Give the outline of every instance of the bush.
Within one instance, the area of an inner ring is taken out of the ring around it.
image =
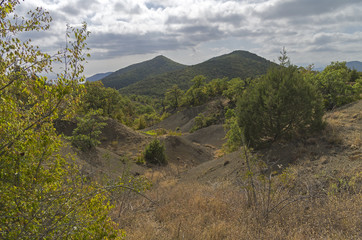
[[[72,136],[68,138],[72,143],[72,145],[78,148],[83,151],[89,150],[100,144],[99,138],[101,133],[102,128],[107,124],[99,121],[103,119],[101,119],[102,109],[97,110],[92,110],[82,117],[77,117],[77,128],[74,129]]]
[[[144,154],[144,158],[147,163],[162,165],[167,165],[167,161],[165,153],[165,148],[163,144],[157,139],[154,139],[148,146],[147,144]]]
[[[256,147],[262,144],[274,141],[286,136],[291,136],[297,133],[304,133],[322,128],[323,105],[321,96],[313,85],[305,80],[300,72],[293,66],[281,67],[270,69],[267,74],[251,85],[238,101],[236,115],[238,123],[244,134],[247,142],[250,146]]]
[[[327,110],[330,110],[336,108],[354,101],[360,99],[360,95],[362,92],[361,83],[362,81],[356,76],[351,77],[352,71],[347,67],[345,62],[333,62],[328,66],[321,72],[312,77],[311,80],[318,88],[318,90],[322,93],[324,100],[324,105]],[[353,80],[353,82],[349,81]]]
[[[192,133],[200,129],[210,126],[218,121],[219,115],[215,114],[211,116],[206,116],[202,113],[199,114],[199,115],[195,117],[194,122],[194,124],[190,131]]]

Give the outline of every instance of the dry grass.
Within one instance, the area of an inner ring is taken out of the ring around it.
[[[240,239],[360,239],[362,233],[360,228],[362,224],[361,217],[362,196],[360,192],[352,194],[347,192],[343,192],[336,194],[326,195],[322,198],[310,199],[291,204],[280,212],[271,214],[268,220],[260,218],[259,211],[248,207],[245,195],[241,189],[227,182],[216,184],[180,183],[176,185],[174,181],[168,180],[169,184],[161,184],[148,194],[154,199],[158,199],[158,205],[148,205],[140,198],[134,206],[135,211],[128,211],[120,223],[127,232],[127,239]]]

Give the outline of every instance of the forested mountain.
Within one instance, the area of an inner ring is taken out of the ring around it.
[[[108,72],[106,73],[99,73],[87,78],[86,81],[91,82],[97,81],[102,79],[108,76],[114,72]]]
[[[352,62],[348,62],[347,61],[346,66],[349,68],[353,70],[354,69],[360,72],[362,72],[362,62],[358,61],[350,61]]]
[[[101,80],[105,87],[111,87],[117,89],[123,88],[127,86],[157,75],[170,72],[181,69],[183,69],[187,66],[175,62],[165,57],[160,55],[150,60],[129,66],[121,69],[113,73],[106,77]]]
[[[134,94],[156,96],[162,96],[166,90],[176,84],[182,89],[188,89],[192,84],[191,80],[198,75],[204,75],[207,79],[207,81],[211,81],[212,79],[228,77],[229,79],[237,77],[243,78],[255,77],[266,73],[268,68],[275,64],[255,54],[245,51],[235,51],[231,53],[213,58],[202,63],[171,72],[166,73],[155,76],[151,76],[119,90],[124,94]],[[108,86],[105,82],[105,86]]]

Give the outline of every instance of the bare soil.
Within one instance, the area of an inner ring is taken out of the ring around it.
[[[269,148],[251,152],[255,156],[273,165],[278,174],[287,167],[295,170],[299,183],[309,190],[324,193],[323,198],[311,199],[292,204],[287,209],[271,216],[269,221],[258,221],[258,209],[249,208],[245,191],[241,191],[239,181],[246,169],[243,149],[219,157],[220,149],[224,141],[225,133],[221,125],[216,125],[188,134],[192,118],[201,111],[205,111],[206,106],[190,109],[185,112],[175,114],[157,126],[173,130],[177,127],[181,127],[183,136],[158,136],[164,142],[169,165],[164,167],[139,165],[135,164],[135,158],[144,151],[144,146],[154,138],[137,132],[114,121],[109,122],[103,133],[102,145],[92,152],[84,153],[67,147],[67,151],[77,151],[78,161],[85,171],[102,181],[103,176],[119,177],[127,168],[134,175],[144,175],[153,182],[153,188],[145,193],[158,204],[151,203],[142,198],[132,199],[125,209],[121,209],[124,215],[117,221],[127,233],[127,239],[310,239],[361,239],[361,205],[362,139],[362,100],[356,102],[325,114],[326,127],[322,132],[306,137],[275,143]],[[329,195],[331,183],[335,183],[339,194]],[[353,185],[353,190],[348,188]]]

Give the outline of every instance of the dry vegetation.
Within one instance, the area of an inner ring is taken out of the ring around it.
[[[133,211],[128,211],[126,216],[120,222],[127,232],[128,239],[359,239],[361,233],[360,228],[361,222],[359,211],[361,204],[361,194],[340,193],[336,195],[327,195],[322,198],[310,199],[303,201],[296,202],[279,212],[271,214],[268,220],[260,216],[260,210],[248,207],[248,201],[242,190],[234,185],[226,182],[215,184],[182,183],[177,185],[172,180],[169,185],[162,185],[148,194],[155,199],[159,199],[157,206],[145,206],[143,199],[133,204]]]
[[[322,133],[307,139],[297,140],[273,145],[270,149],[252,153],[249,157],[257,159],[252,166],[254,186],[257,203],[253,202],[243,151],[236,152],[219,157],[215,154],[220,152],[217,144],[207,148],[212,136],[205,141],[201,138],[197,138],[198,134],[182,136],[164,136],[167,155],[170,161],[168,166],[147,168],[143,166],[131,165],[131,174],[142,174],[154,184],[146,194],[149,199],[128,191],[116,196],[118,205],[114,210],[114,216],[120,227],[126,231],[127,239],[259,239],[362,239],[362,194],[361,190],[362,182],[361,140],[362,124],[362,100],[326,114],[325,118],[328,124]],[[116,155],[109,154],[108,159],[109,163],[99,160],[105,171],[110,168],[115,172],[123,166]],[[262,164],[260,160],[273,162],[277,161],[272,169]],[[127,141],[128,149],[136,149],[137,142],[130,146],[131,141]],[[118,152],[124,149],[116,144]],[[141,136],[142,142],[150,140]],[[121,156],[128,154],[120,152]],[[188,139],[192,137],[193,143]]]
[[[283,178],[283,173],[273,174],[270,195],[268,182],[260,180],[260,176],[264,176],[256,166],[254,170],[255,188],[258,201],[258,206],[250,205],[250,199],[247,194],[248,187],[245,183],[245,166],[241,166],[237,174],[232,177],[238,181],[218,180],[209,176],[209,180],[197,181],[198,177],[180,174],[174,164],[166,168],[150,170],[146,174],[153,182],[155,186],[146,194],[156,202],[152,203],[141,197],[131,203],[132,207],[127,209],[119,223],[127,233],[127,239],[362,239],[362,233],[362,207],[362,198],[361,185],[362,181],[361,154],[361,123],[362,117],[360,112],[362,103],[361,101],[325,115],[328,126],[320,136],[313,137],[302,143],[294,143],[293,147],[275,148],[279,158],[285,158],[290,150],[293,164],[289,166],[289,175]],[[207,168],[216,169],[211,162],[199,165],[207,172]],[[271,200],[267,218],[265,214],[269,196]],[[225,159],[218,166],[225,168]],[[235,161],[239,163],[244,161],[241,157]],[[230,159],[230,166],[235,167]],[[232,156],[241,156],[240,153]],[[281,151],[287,151],[284,155]]]

